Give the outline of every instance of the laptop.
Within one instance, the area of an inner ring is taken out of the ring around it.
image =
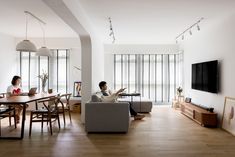
[[[23,93],[20,95],[25,96],[34,96],[36,94],[37,88],[38,87],[34,87],[30,89],[28,93]]]
[[[28,95],[31,96],[35,95],[37,90],[37,87],[33,87],[35,88],[31,88],[29,91]]]

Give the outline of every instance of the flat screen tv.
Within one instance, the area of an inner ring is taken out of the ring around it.
[[[192,64],[192,89],[200,90],[209,92],[214,93],[218,93],[218,61],[216,60],[212,61],[204,62],[200,63]]]

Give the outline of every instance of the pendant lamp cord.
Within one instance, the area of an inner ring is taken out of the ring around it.
[[[43,28],[42,24],[45,25],[46,25],[46,23],[36,16],[30,12],[28,11],[24,11],[26,15],[26,41],[27,39],[28,24],[28,15],[29,15],[38,21],[43,33],[43,45],[46,46],[46,45],[45,42],[46,44],[45,39],[45,30]]]
[[[46,47],[45,36],[45,31],[43,27],[41,22],[38,21],[41,29],[42,29],[43,35],[43,46]]]
[[[26,13],[25,12],[26,16],[26,39],[27,41],[27,37],[28,25],[28,14]]]

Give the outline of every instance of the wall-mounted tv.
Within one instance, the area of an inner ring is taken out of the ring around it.
[[[218,93],[218,60],[215,60],[213,61],[204,62],[200,63],[192,64],[192,89],[200,90],[209,92],[214,93]]]

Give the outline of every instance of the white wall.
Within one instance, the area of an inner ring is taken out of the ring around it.
[[[103,45],[96,30],[95,30],[93,25],[90,21],[87,15],[77,0],[42,0],[49,7],[67,24],[79,35],[81,41],[82,63],[82,83],[83,81],[82,90],[82,109],[81,120],[84,124],[85,120],[85,103],[90,99],[92,91],[97,85],[95,84],[104,77],[104,71],[103,73],[104,68],[103,63],[101,59],[99,60],[100,57],[103,57]]]
[[[91,76],[90,76],[92,79],[92,92],[96,91],[98,84],[100,80],[103,80],[104,76],[104,53],[103,42],[101,39],[99,32],[94,26],[94,25],[90,20],[85,11],[79,2],[80,1],[74,0],[64,0],[64,2],[73,14],[78,20],[87,32],[91,39],[92,47],[92,49],[91,62],[87,61],[83,61],[87,64],[91,64],[92,67],[90,68],[92,69]],[[81,55],[85,55],[87,54],[83,54]]]
[[[96,37],[91,37],[93,38],[92,47],[92,52],[93,50],[92,57],[92,92],[96,92],[99,87],[98,85],[100,81],[102,81],[104,78],[104,48],[103,44],[100,40],[100,38]]]
[[[114,59],[113,54],[171,54],[178,53],[179,51],[179,46],[174,44],[170,45],[140,45],[122,44],[107,44],[105,45],[104,46],[104,71],[105,81],[107,82],[110,89],[113,89],[113,85],[114,67]]]
[[[14,37],[0,33],[0,65],[1,69],[0,80],[0,92],[6,92],[7,86],[9,86],[11,84],[11,80],[14,75],[17,75],[17,53],[15,50],[15,42]]]
[[[46,38],[46,46],[50,49],[68,49],[70,50],[70,54],[69,69],[70,69],[69,74],[69,92],[73,93],[73,83],[76,81],[81,81],[81,72],[74,68],[74,66],[81,68],[81,45],[79,37],[75,38]],[[43,38],[30,38],[30,42],[31,41],[35,44],[37,48],[40,48],[42,45]],[[15,41],[15,45],[22,40],[24,39],[22,38],[16,38]]]
[[[235,46],[234,42],[235,32],[235,14],[231,14],[224,17],[220,17],[216,19],[207,19],[202,23],[200,32],[194,32],[193,36],[188,38],[182,43],[182,47],[184,50],[184,64],[185,86],[184,88],[185,96],[191,97],[193,102],[197,104],[203,105],[209,107],[215,107],[215,112],[219,112],[219,118],[221,118],[223,111],[224,104],[224,100],[225,96],[235,97],[235,75],[234,71],[235,63]],[[191,89],[191,64],[199,62],[209,61],[211,60],[219,60],[220,64],[220,86],[221,88],[219,94],[214,94],[206,92]]]

